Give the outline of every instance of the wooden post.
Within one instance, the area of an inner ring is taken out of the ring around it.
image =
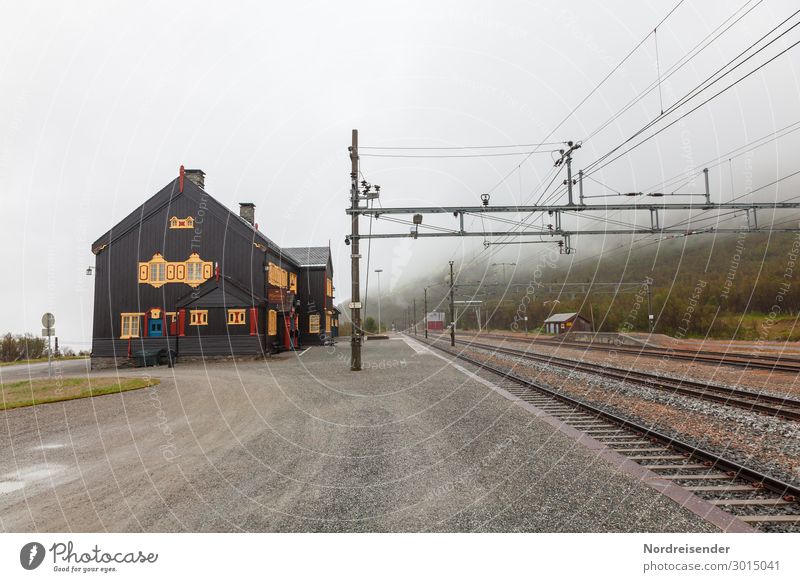
[[[360,279],[359,228],[359,217],[358,213],[352,213],[351,219],[351,302],[355,306],[351,308],[352,318],[351,349],[351,371],[360,371],[362,367],[361,353],[362,339],[360,297]],[[358,174],[358,164],[359,160],[358,149],[358,129],[352,129],[352,143],[350,148],[351,170],[351,209],[356,210],[359,205]]]

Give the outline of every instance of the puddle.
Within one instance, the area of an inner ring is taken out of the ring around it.
[[[48,479],[64,471],[64,466],[59,464],[54,464],[39,464],[27,467],[21,468],[17,471],[10,472],[0,476],[0,479],[4,479],[9,481],[0,481],[0,483],[13,483],[20,482],[24,484],[27,482]]]
[[[52,450],[64,448],[66,445],[59,443],[49,443],[51,444],[46,444],[38,446],[33,448],[33,450]]]
[[[25,487],[25,482],[21,481],[10,481],[6,482],[0,482],[0,494],[9,493],[21,489]]]

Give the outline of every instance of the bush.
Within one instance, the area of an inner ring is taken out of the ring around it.
[[[20,360],[36,359],[46,356],[46,341],[44,338],[36,337],[31,334],[17,335],[6,333],[0,340],[0,361],[7,362],[12,362]]]

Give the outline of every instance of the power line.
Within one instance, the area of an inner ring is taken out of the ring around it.
[[[403,146],[373,146],[369,147],[363,146],[359,149],[386,150],[466,150],[489,149],[516,148],[521,148],[551,146],[561,145],[562,142],[543,142],[539,143],[514,144],[506,145],[492,145],[470,146],[447,146],[425,147]]]
[[[717,33],[725,24],[739,12],[743,10],[752,0],[749,0],[738,9],[713,31],[688,51],[677,61],[665,71],[660,83],[662,83],[667,80],[690,62],[707,48],[714,42],[759,5],[764,1],[760,0],[737,18],[721,32]],[[655,81],[625,105],[625,106],[599,126],[587,137],[582,141],[586,142],[603,130],[631,108],[647,96],[659,85],[659,81]],[[698,47],[715,34],[713,38],[698,50]]]
[[[623,59],[619,61],[615,67],[609,72],[589,92],[548,134],[545,139],[551,138],[577,110],[585,104],[600,88],[636,51],[640,47],[644,44],[653,32],[649,32],[638,44],[631,49]],[[519,170],[528,158],[526,158],[517,167],[513,169],[493,187],[489,191],[490,193],[507,180],[515,171]],[[680,0],[659,22],[655,28],[659,27],[683,4],[684,0]]]
[[[365,157],[400,158],[465,158],[488,157],[500,157],[526,155],[528,157],[534,154],[548,154],[552,151],[544,150],[535,150],[527,152],[511,152],[472,154],[445,154],[441,155],[429,154],[372,154],[364,153],[359,155]]]
[[[660,121],[665,116],[675,111],[681,106],[712,86],[737,69],[798,26],[800,22],[796,23],[729,70],[715,79],[717,75],[800,12],[800,9],[773,28],[704,80],[665,111],[664,116],[660,116],[653,119],[620,144],[587,166],[585,172],[590,172],[595,166]],[[622,155],[631,151],[643,143],[654,137],[681,119],[685,117],[756,72],[798,44],[796,43],[777,54],[697,106],[627,150]],[[622,156],[616,156],[609,162],[600,167],[607,165]]]
[[[655,137],[679,121],[722,94],[726,92],[799,44],[799,40],[782,51],[746,74],[676,119],[618,155],[596,168],[595,166],[634,139],[655,123],[652,122],[609,152],[588,166],[585,175],[595,172],[634,150],[644,143]]]

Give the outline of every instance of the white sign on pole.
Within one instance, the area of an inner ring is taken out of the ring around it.
[[[42,337],[46,337],[55,336],[55,328],[42,328]]]
[[[55,317],[52,313],[46,312],[42,317],[41,321],[43,327],[48,328],[52,328],[55,323]]]

